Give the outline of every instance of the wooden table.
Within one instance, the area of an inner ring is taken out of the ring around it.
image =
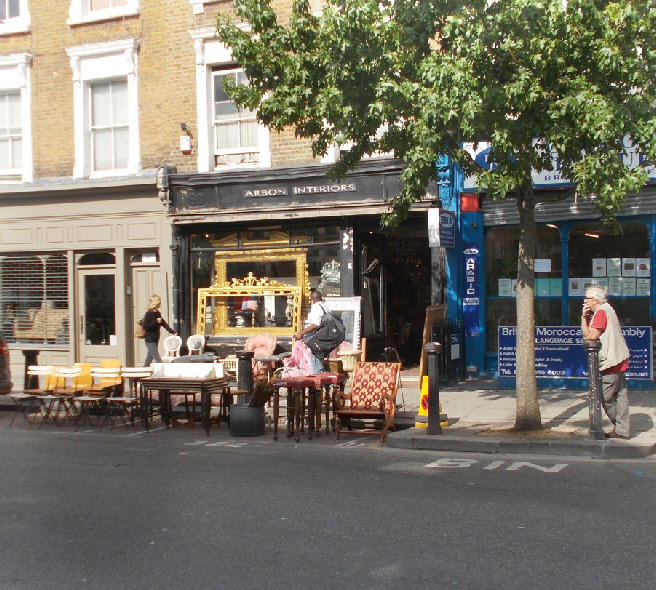
[[[149,421],[150,395],[152,391],[160,391],[160,404],[162,415],[162,420],[169,426],[170,417],[168,412],[169,404],[169,397],[171,393],[191,394],[200,393],[201,397],[201,424],[208,435],[210,427],[211,399],[211,394],[227,394],[230,389],[227,377],[201,378],[176,377],[148,377],[140,381],[141,387],[140,391],[143,420],[146,431],[149,431]]]

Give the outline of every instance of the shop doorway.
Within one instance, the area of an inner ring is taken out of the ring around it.
[[[117,349],[115,291],[115,268],[98,269],[84,268],[78,268],[77,274],[79,290],[78,299],[80,303],[79,316],[79,324],[77,328],[79,343],[79,357],[82,362],[91,362],[95,364],[104,358],[118,358]]]
[[[132,305],[129,309],[131,317],[127,318],[129,333],[128,339],[132,345],[133,366],[142,366],[145,360],[146,352],[144,342],[134,336],[137,320],[143,317],[147,308],[150,296],[154,294],[159,294],[162,300],[161,312],[171,326],[173,319],[166,317],[169,306],[168,287],[166,274],[161,271],[158,257],[156,253],[138,253],[132,255],[130,259],[131,273],[131,282],[130,289],[132,296]]]
[[[384,233],[371,231],[363,236],[361,261],[363,305],[363,337],[367,337],[367,360],[377,360],[386,347],[394,347],[407,368],[420,364],[423,341],[423,331],[426,309],[431,303],[431,251],[428,245],[427,229],[409,227],[397,232]]]

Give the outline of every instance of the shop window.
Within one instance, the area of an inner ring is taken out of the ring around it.
[[[519,226],[500,226],[489,229],[485,238],[486,292],[486,350],[496,354],[498,346],[498,325],[516,325],[516,297],[518,262]],[[535,297],[535,325],[549,326],[562,324],[562,302],[563,290],[562,267],[562,249],[560,233],[557,227],[550,224],[537,226],[534,293]]]
[[[568,301],[569,323],[574,326],[580,321],[581,309],[586,289],[594,284],[607,289],[609,299],[623,325],[650,325],[650,315],[651,275],[649,231],[643,222],[625,222],[619,224],[617,231],[604,227],[597,223],[584,223],[574,225],[568,235]]]
[[[8,342],[27,344],[69,344],[68,284],[67,259],[65,254],[55,253],[53,254],[8,254],[0,257],[0,324],[3,334]]]

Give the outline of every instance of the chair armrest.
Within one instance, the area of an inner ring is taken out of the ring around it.
[[[380,408],[383,413],[392,417],[395,416],[396,406],[395,399],[388,394],[382,394],[379,401],[380,405]],[[386,409],[387,406],[386,402],[389,402],[389,405],[391,407],[391,412],[387,412]]]
[[[346,393],[339,391],[335,399],[335,409],[339,410],[340,409],[344,408],[346,404],[345,405],[346,400],[351,401],[351,395],[350,393],[346,394]]]

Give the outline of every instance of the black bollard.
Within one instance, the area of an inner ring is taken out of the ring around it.
[[[442,346],[440,343],[431,342],[425,345],[425,349],[428,358],[427,362],[428,382],[428,411],[427,434],[432,435],[442,434],[442,428],[440,424],[440,413],[439,409],[440,405],[439,396],[439,356]]]
[[[588,355],[589,392],[590,438],[597,440],[603,440],[605,437],[602,427],[602,416],[601,412],[602,400],[602,392],[601,381],[599,371],[599,351],[601,347],[601,343],[597,340],[583,340],[583,346]]]
[[[245,403],[250,403],[253,391],[253,379],[252,360],[255,352],[242,350],[243,351],[237,351],[236,354],[238,361],[238,390],[247,391]]]

